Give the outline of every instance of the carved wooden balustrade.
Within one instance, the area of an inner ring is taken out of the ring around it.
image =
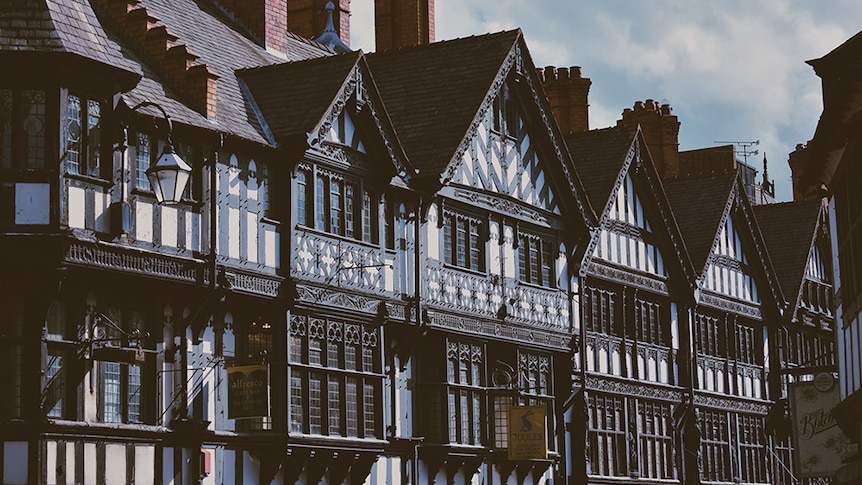
[[[311,281],[324,284],[328,286],[378,293],[385,293],[387,266],[384,251],[377,246],[360,242],[348,241],[341,238],[309,230],[298,230],[293,232],[294,246],[291,264],[291,276],[300,280]]]
[[[448,267],[438,262],[429,261],[426,270],[427,294],[423,297],[428,303],[438,308],[455,310],[495,319],[505,316],[506,321],[567,332],[570,330],[570,312],[566,291],[521,284],[513,279],[490,275],[477,274]]]

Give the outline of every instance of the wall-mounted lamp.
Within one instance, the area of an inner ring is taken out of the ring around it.
[[[162,114],[166,122],[167,130],[166,142],[163,150],[156,163],[147,169],[146,173],[153,191],[158,202],[165,205],[172,205],[180,202],[191,173],[192,167],[177,154],[172,142],[172,123],[164,108],[154,102],[144,101],[133,107],[132,111],[149,106],[157,108]]]

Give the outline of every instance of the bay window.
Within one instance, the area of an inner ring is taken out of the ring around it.
[[[383,380],[378,329],[369,329],[360,324],[314,318],[303,315],[294,315],[291,319],[288,338],[289,378],[289,428],[291,432],[306,434],[368,438],[382,438],[382,386]]]

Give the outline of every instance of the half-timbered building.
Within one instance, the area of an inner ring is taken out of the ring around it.
[[[794,460],[789,412],[788,387],[791,383],[811,380],[822,372],[830,375],[837,369],[835,350],[831,250],[827,212],[822,202],[815,200],[804,202],[790,202],[754,206],[753,209],[786,301],[783,324],[778,327],[770,357],[773,370],[769,383],[774,404],[767,419],[767,434],[774,438],[774,461],[771,467],[772,483],[792,483],[795,478],[794,472],[805,471]],[[832,473],[826,473],[822,479],[828,478]]]
[[[831,413],[849,439],[858,445],[862,439],[862,330],[862,230],[862,213],[858,185],[862,175],[859,139],[859,114],[862,106],[856,96],[861,84],[857,67],[862,51],[862,34],[856,34],[823,57],[807,61],[822,80],[823,92],[823,110],[813,137],[807,145],[799,145],[790,160],[794,183],[794,198],[824,200],[828,203],[831,239],[834,294],[834,310],[840,402]],[[836,483],[844,484],[857,483],[862,479],[862,455],[857,452],[845,460],[836,473]]]
[[[689,314],[693,304],[695,277],[659,177],[645,144],[640,128],[636,126],[603,129],[568,135],[566,140],[593,206],[598,209],[598,230],[588,249],[578,292],[579,306],[580,354],[586,397],[582,411],[587,417],[587,473],[591,482],[599,483],[621,479],[678,480],[682,454],[675,452],[682,443],[682,413],[690,398],[690,377],[687,372]]]
[[[675,168],[677,122],[667,107],[636,105],[618,127],[588,132],[588,81],[577,68],[536,70],[520,30],[433,43],[433,1],[375,2],[379,53],[349,50],[349,2],[262,0],[45,0],[7,3],[0,10],[0,203],[0,363],[0,482],[13,484],[117,483],[486,484],[760,482],[771,481],[763,421],[783,382],[768,379],[767,368],[803,364],[804,354],[768,355],[769,341],[826,337],[807,318],[828,319],[828,285],[819,256],[822,221],[811,228],[805,269],[779,287],[743,189],[735,175],[662,181]],[[189,180],[171,195],[154,178],[169,161]],[[794,320],[779,319],[785,286],[794,290]],[[664,114],[658,129],[647,118]]]
[[[367,57],[385,105],[415,172],[408,177],[419,198],[412,226],[416,236],[406,235],[417,252],[416,295],[419,305],[418,327],[405,339],[415,339],[400,357],[403,368],[393,385],[414,399],[398,403],[403,411],[395,425],[400,437],[417,439],[416,483],[540,483],[547,480],[563,480],[567,470],[566,457],[577,454],[580,445],[567,433],[568,400],[573,391],[572,362],[575,304],[573,298],[579,262],[587,244],[592,213],[546,102],[520,30],[374,54]],[[532,456],[516,454],[518,435],[545,427],[547,452]],[[532,418],[510,421],[510,408],[530,406]]]
[[[765,417],[771,403],[767,378],[770,374],[770,336],[780,324],[782,296],[746,194],[737,173],[732,172],[726,175],[666,181],[664,186],[698,276],[698,286],[691,324],[693,402],[699,426],[700,467],[699,476],[703,481],[765,483],[771,480],[768,470],[769,448],[765,433]]]

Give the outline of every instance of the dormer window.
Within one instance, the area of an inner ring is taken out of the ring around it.
[[[71,94],[67,98],[66,135],[66,164],[67,172],[73,174],[80,174],[97,177],[101,176],[101,116],[102,102],[97,100],[84,98]]]

